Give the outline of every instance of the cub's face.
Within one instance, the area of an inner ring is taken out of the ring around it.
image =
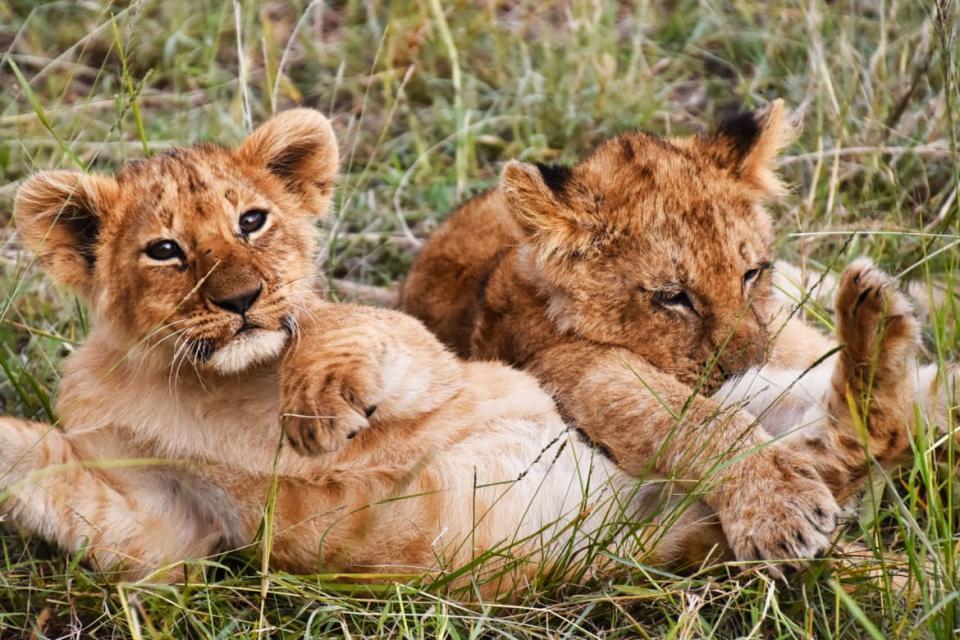
[[[40,173],[27,181],[18,193],[14,215],[24,239],[54,278],[75,288],[130,349],[155,355],[179,367],[184,362],[221,373],[233,373],[277,356],[295,329],[296,311],[311,288],[314,246],[313,218],[327,212],[337,165],[337,145],[328,121],[316,111],[298,109],[284,112],[264,124],[235,149],[203,145],[176,150],[124,166],[114,177],[61,171]]]
[[[500,190],[524,233],[529,263],[549,300],[549,317],[559,328],[602,343],[626,347],[691,385],[702,382],[708,390],[726,377],[764,361],[768,346],[773,314],[769,271],[772,260],[772,225],[760,202],[780,191],[772,169],[775,153],[788,141],[790,133],[779,101],[765,111],[741,116],[725,123],[713,134],[681,139],[663,139],[644,133],[625,134],[606,142],[573,168],[511,164],[505,168]]]

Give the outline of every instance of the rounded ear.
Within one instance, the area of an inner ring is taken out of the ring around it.
[[[525,233],[535,235],[539,232],[547,230],[556,224],[554,213],[560,206],[555,193],[548,185],[537,165],[511,160],[502,169],[499,189],[513,216]],[[558,169],[555,173],[560,174],[563,170]],[[569,168],[564,171],[569,174]],[[563,182],[569,179],[568,175]]]
[[[789,120],[783,100],[777,99],[761,110],[743,113],[723,121],[712,134],[700,137],[706,152],[713,156],[719,165],[730,169],[744,182],[766,197],[781,195],[784,189],[775,172],[775,162],[777,155],[796,137],[796,127]]]
[[[105,215],[116,198],[116,182],[110,177],[85,174],[73,171],[46,171],[31,176],[18,190],[14,205],[14,216],[17,227],[26,246],[35,252],[47,272],[54,280],[71,287],[87,296],[92,288],[100,232]]]
[[[321,216],[326,214],[339,162],[337,142],[332,128],[326,117],[316,110],[304,108],[297,108],[280,112],[259,127],[246,138],[236,151],[243,163],[264,167],[283,181],[287,190],[301,201],[306,213]]]
[[[586,211],[578,211],[572,189],[574,178],[573,169],[562,165],[530,164],[512,160],[504,166],[498,188],[513,217],[527,237],[537,246],[542,257],[552,256],[583,255],[594,243],[593,232],[596,226]]]

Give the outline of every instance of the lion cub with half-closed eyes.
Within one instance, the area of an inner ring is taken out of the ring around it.
[[[669,138],[635,130],[609,139],[573,166],[532,165],[512,160],[504,167],[499,186],[463,204],[435,232],[417,258],[403,287],[401,308],[418,317],[463,357],[502,360],[532,373],[555,395],[561,410],[630,472],[654,471],[694,482],[722,479],[702,499],[715,510],[739,559],[810,557],[821,551],[830,516],[820,500],[821,479],[841,498],[850,494],[866,479],[870,457],[889,465],[909,457],[914,394],[928,410],[933,396],[950,387],[933,367],[916,368],[918,329],[909,305],[888,276],[862,259],[851,264],[841,277],[837,305],[837,343],[790,315],[776,299],[771,284],[774,225],[763,204],[784,191],[775,173],[777,153],[792,139],[793,129],[781,100],[764,109],[725,120],[713,132]],[[942,426],[949,402],[937,402]],[[770,446],[770,434],[784,437]],[[742,401],[738,411],[724,409]]]

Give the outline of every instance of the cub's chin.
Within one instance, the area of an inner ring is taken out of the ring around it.
[[[221,347],[212,353],[206,363],[208,367],[221,374],[236,374],[255,365],[277,359],[286,344],[289,333],[283,330],[272,330],[257,328],[237,335]]]

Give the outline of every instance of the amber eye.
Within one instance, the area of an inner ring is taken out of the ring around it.
[[[688,294],[683,291],[665,290],[657,292],[654,296],[654,301],[658,304],[664,307],[680,310],[684,309],[695,312],[695,308]]]
[[[145,252],[150,258],[160,261],[166,261],[174,259],[183,259],[184,253],[178,244],[171,240],[163,239],[153,241],[147,245]]]
[[[267,212],[260,209],[255,209],[246,212],[241,215],[239,219],[239,227],[242,234],[248,235],[257,231],[263,227],[267,218]]]

